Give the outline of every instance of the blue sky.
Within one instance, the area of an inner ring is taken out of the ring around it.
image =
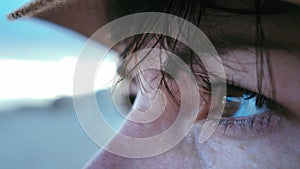
[[[53,24],[38,20],[37,19],[27,18],[15,21],[8,21],[5,16],[11,11],[19,7],[25,3],[29,0],[8,0],[6,1],[1,1],[0,4],[0,59],[6,58],[11,59],[21,59],[28,60],[32,59],[37,60],[56,60],[68,56],[75,57],[79,54],[81,49],[85,42],[85,38],[73,32],[60,27]]]
[[[9,0],[0,2],[0,76],[1,80],[0,93],[0,102],[15,102],[15,100],[40,99],[51,99],[65,95],[73,95],[73,77],[76,63],[82,49],[86,43],[86,38],[74,32],[48,22],[32,18],[26,18],[14,21],[8,21],[6,15],[10,12],[28,2],[28,0]],[[95,86],[96,89],[102,89],[103,84],[106,84],[114,76],[116,65],[110,61],[105,64],[105,76],[99,74],[99,81],[97,81],[98,87]]]

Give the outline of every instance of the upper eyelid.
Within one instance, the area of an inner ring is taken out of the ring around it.
[[[260,94],[262,98],[267,100],[267,104],[270,104],[271,107],[276,107],[276,109],[285,110],[282,112],[286,112],[287,108],[285,106],[278,102],[276,98],[272,98],[265,95],[265,91],[263,90],[261,94]],[[236,82],[232,80],[227,80],[227,82],[228,84],[238,88],[241,89],[243,89],[247,91],[252,93],[253,94],[257,95],[257,91],[252,89],[248,87],[243,86],[241,83]]]

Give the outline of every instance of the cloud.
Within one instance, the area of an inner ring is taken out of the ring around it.
[[[0,76],[1,80],[0,89],[0,99],[11,99],[30,98],[34,99],[47,98],[53,98],[62,95],[73,95],[73,79],[75,67],[77,62],[77,58],[73,57],[65,57],[57,61],[47,61],[25,60],[0,60]],[[97,72],[95,79],[95,90],[110,87],[110,82],[115,75],[116,69],[116,63],[111,61],[104,61],[101,65]],[[83,91],[86,92],[92,92],[90,91]]]

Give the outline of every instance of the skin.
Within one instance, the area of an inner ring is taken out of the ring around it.
[[[291,109],[284,112],[266,112],[278,115],[281,119],[280,124],[276,124],[270,129],[255,131],[245,134],[245,131],[235,130],[233,126],[225,131],[220,125],[213,135],[206,143],[202,144],[198,143],[198,137],[201,130],[201,120],[197,121],[191,131],[183,141],[171,150],[161,155],[149,158],[137,159],[126,158],[115,155],[105,151],[101,152],[87,164],[86,168],[112,168],[116,169],[121,168],[131,169],[138,168],[230,168],[297,168],[299,164],[300,154],[300,130],[299,132],[300,123],[299,119],[300,113],[300,108],[298,103],[299,97],[299,91],[295,90],[299,84],[300,79],[298,75],[300,71],[297,67],[300,66],[300,61],[296,56],[290,55],[282,51],[275,50],[271,52],[275,58],[271,60],[274,65],[273,71],[278,76],[275,76],[277,101]],[[170,105],[167,108],[166,115],[146,127],[150,130],[142,130],[144,126],[135,124],[127,121],[122,128],[122,133],[131,136],[149,136],[151,132],[161,130],[157,126],[168,123],[173,118],[175,110],[170,109],[174,106],[169,98]],[[255,88],[256,73],[252,70],[254,65],[248,64],[243,66],[243,69],[247,70],[247,78],[239,81],[239,86],[249,86],[246,88]],[[237,49],[236,53],[242,52],[242,54],[247,54],[245,60],[251,61],[255,60],[255,56],[252,52],[238,51]],[[226,71],[228,77],[235,77],[239,76],[243,77],[245,73]],[[143,107],[146,103],[145,99],[141,100],[138,96],[136,107]],[[136,113],[133,109],[130,116],[135,116]],[[285,71],[284,77],[279,75]],[[288,114],[287,117],[282,114]]]
[[[149,158],[135,159],[117,156],[106,151],[102,151],[86,165],[86,168],[111,168],[118,169],[151,168],[155,169],[160,168],[267,168],[298,168],[300,161],[300,135],[299,126],[300,106],[298,103],[300,99],[300,92],[298,89],[300,82],[299,72],[300,58],[298,36],[299,24],[291,21],[296,18],[284,14],[282,15],[269,16],[265,20],[266,39],[270,45],[269,52],[271,63],[276,98],[273,99],[287,109],[283,110],[275,110],[267,113],[276,115],[275,117],[280,119],[280,122],[274,122],[269,126],[263,129],[258,126],[258,131],[246,131],[237,126],[230,127],[225,130],[223,126],[219,126],[210,139],[205,144],[201,144],[197,141],[201,130],[203,119],[198,119],[193,128],[183,141],[171,150],[160,155]],[[257,91],[256,56],[254,49],[250,47],[245,49],[233,48],[221,54],[222,61],[225,66],[226,77],[232,81],[237,86],[248,89],[252,91]],[[157,131],[162,131],[161,127],[156,127],[163,124],[168,126],[176,111],[172,109],[172,100],[167,96],[169,105],[161,118],[145,126],[136,124],[131,122],[126,122],[122,128],[121,133],[132,136],[141,136],[146,137]],[[253,41],[254,32],[246,34],[247,28],[247,24],[251,23],[251,19],[244,22],[245,18],[231,18],[228,22],[225,21],[213,20],[218,26],[222,25],[223,28],[228,31],[219,34],[219,30],[211,29],[212,35],[223,39],[243,37],[245,43]],[[137,101],[135,107],[144,107],[149,101],[137,97]],[[151,72],[144,73],[144,76],[154,76],[155,72]],[[263,89],[263,95],[268,96],[268,92]],[[131,116],[135,116],[136,111],[132,109]],[[239,29],[235,29],[232,25],[239,25]],[[262,80],[265,84],[269,83],[268,79]],[[156,112],[155,108],[150,111]],[[117,135],[114,140],[118,141]],[[142,130],[147,127],[149,130]],[[279,30],[276,26],[280,26]],[[288,50],[281,48],[288,48]]]
[[[300,69],[299,32],[300,28],[298,23],[300,14],[294,17],[286,14],[266,16],[264,25],[266,41],[270,44],[269,49],[273,78],[273,86],[276,94],[274,100],[285,108],[267,111],[263,114],[271,114],[274,119],[267,125],[263,126],[257,125],[255,130],[247,128],[243,130],[239,125],[227,127],[220,125],[209,140],[203,144],[199,143],[198,138],[203,124],[204,116],[201,116],[202,111],[199,112],[199,117],[189,133],[181,142],[169,151],[159,155],[147,158],[129,158],[116,155],[106,151],[101,151],[97,154],[86,164],[85,168],[92,169],[140,169],[193,168],[298,168],[300,161],[300,118],[300,90],[298,89],[300,85]],[[252,47],[247,46],[247,48],[236,48],[232,47],[221,54],[222,61],[225,66],[225,71],[227,79],[235,85],[252,91],[257,92],[256,56],[255,51]],[[171,125],[177,114],[176,105],[172,100],[170,96],[166,95],[166,108],[161,117],[148,124],[139,124],[128,121],[124,123],[120,131],[123,134],[135,137],[148,137],[163,131]],[[223,28],[224,32],[212,27],[209,37],[213,38],[216,37],[224,39],[242,39],[245,44],[253,42],[254,32],[247,31],[247,25],[253,23],[250,18],[245,18],[231,18],[227,21],[208,18],[208,21]],[[56,15],[61,15],[61,11],[52,11],[36,15],[38,17],[52,21],[72,29],[88,37],[98,27],[106,23],[104,14],[98,15],[99,20],[93,20],[94,16],[87,20],[82,19],[89,26],[85,27],[81,25],[74,26],[72,22],[64,22],[64,19],[69,21],[69,12],[63,17],[57,18]],[[128,115],[134,117],[142,113],[151,101],[140,92],[137,96],[134,108]],[[155,77],[158,73],[154,71],[144,71],[145,80],[155,87],[158,84],[151,82],[151,77]],[[153,104],[148,113],[154,113],[158,111],[156,106]],[[120,139],[116,135],[110,144],[106,147],[114,146],[113,142],[117,142]],[[261,92],[267,97],[270,96],[266,89]],[[178,90],[178,86],[171,89],[174,94]],[[263,84],[269,84],[270,80],[264,79]],[[292,3],[299,4],[299,0],[293,0]],[[105,6],[99,2],[98,5],[105,9]],[[79,8],[73,2],[73,9]],[[145,147],[144,150],[151,149],[151,147]],[[231,25],[239,25],[238,28]],[[126,150],[127,147],[120,147]],[[83,16],[80,12],[78,15]]]

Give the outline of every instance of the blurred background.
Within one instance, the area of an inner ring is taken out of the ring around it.
[[[19,7],[29,0],[0,1],[0,169],[70,169],[82,168],[84,165],[100,148],[89,139],[80,126],[73,107],[72,95],[73,85],[73,76],[76,63],[81,50],[87,39],[73,32],[52,24],[35,19],[29,18],[19,20],[11,22],[6,19],[6,15],[11,11]],[[106,105],[105,111],[117,127],[121,122],[120,118],[109,115],[109,113],[117,111],[109,107],[113,107],[111,97],[106,97],[109,93],[109,89],[108,81],[115,75],[116,67],[115,60],[111,59],[103,63],[106,72],[105,76],[102,76],[95,87],[97,91],[98,104]]]

